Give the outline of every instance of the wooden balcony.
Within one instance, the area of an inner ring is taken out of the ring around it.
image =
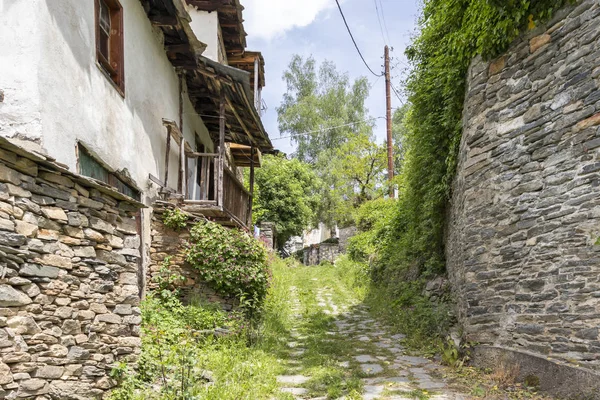
[[[163,120],[164,124],[167,129],[167,152],[172,140],[179,148],[178,190],[174,191],[167,189],[164,182],[168,182],[169,171],[167,166],[163,183],[156,178],[152,179],[164,188],[163,195],[178,199],[183,210],[191,214],[200,215],[223,225],[236,227],[249,230],[252,224],[252,195],[228,167],[225,162],[225,151],[219,147],[216,153],[206,153],[194,152],[182,136],[180,130],[173,121]],[[251,168],[251,188],[253,183],[255,160],[260,160],[255,150],[245,146],[233,145],[232,154],[236,152],[243,153]],[[167,153],[165,161],[165,165],[169,166],[169,157]],[[194,171],[189,171],[190,165],[195,165]],[[248,159],[247,154],[255,155]],[[189,183],[187,177],[191,177]]]
[[[251,216],[252,196],[229,168],[224,165],[221,174],[219,170],[219,156],[215,154],[205,154],[198,157],[199,165],[195,191],[188,190],[182,206],[183,210],[192,214],[199,214],[227,226],[236,226],[247,230],[251,225]]]

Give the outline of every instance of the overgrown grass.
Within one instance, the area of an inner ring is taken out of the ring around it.
[[[110,400],[187,399],[225,400],[287,398],[280,391],[275,377],[284,370],[278,355],[284,353],[286,343],[282,339],[289,335],[291,313],[289,301],[289,278],[290,270],[281,260],[277,259],[272,262],[273,280],[264,307],[261,323],[252,323],[239,314],[227,314],[214,306],[198,303],[184,306],[175,299],[149,296],[143,303],[143,338],[142,353],[134,371],[129,371],[124,364],[118,364],[113,371],[113,377],[122,383],[120,387],[112,392]],[[231,334],[221,337],[206,333],[217,328],[226,328]]]
[[[396,331],[406,335],[405,345],[412,349],[428,355],[432,355],[441,351],[445,336],[448,331],[452,318],[450,303],[445,301],[433,302],[423,295],[423,280],[405,281],[406,282],[391,280],[388,284],[373,282],[370,278],[370,269],[366,263],[351,260],[348,256],[343,256],[336,263],[336,271],[340,280],[368,305],[372,314],[376,317],[383,320]]]

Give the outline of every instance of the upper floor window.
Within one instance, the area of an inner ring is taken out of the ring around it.
[[[121,94],[124,94],[124,73],[123,28],[123,9],[118,0],[95,0],[96,51],[97,61],[106,74],[112,81]]]

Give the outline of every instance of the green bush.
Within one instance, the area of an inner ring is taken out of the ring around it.
[[[397,207],[397,202],[392,199],[379,199],[366,202],[354,212],[354,218],[358,233],[349,240],[348,249],[348,253],[351,259],[355,261],[365,261],[372,255],[376,254],[386,242],[385,239],[389,232]]]
[[[487,59],[495,57],[505,51],[509,45],[523,30],[533,28],[537,22],[548,18],[569,0],[425,0],[419,24],[419,31],[408,48],[406,54],[412,67],[406,86],[410,107],[403,122],[402,146],[405,150],[400,187],[400,196],[393,234],[388,241],[388,248],[382,256],[384,265],[394,268],[415,266],[423,273],[437,273],[444,270],[443,237],[447,203],[456,167],[458,151],[462,130],[462,116],[468,68],[473,58],[480,55]]]
[[[196,268],[201,278],[209,285],[219,293],[225,295],[232,295],[238,298],[243,309],[252,314],[259,310],[267,293],[270,277],[270,273],[267,263],[267,251],[261,243],[247,234],[236,229],[228,229],[210,221],[200,221],[190,231],[189,244],[185,255],[186,261]]]
[[[167,209],[163,214],[163,221],[164,225],[172,229],[177,230],[184,229],[187,225],[188,215],[179,208],[173,209]]]

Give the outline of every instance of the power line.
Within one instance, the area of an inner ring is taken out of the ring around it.
[[[393,85],[391,85],[392,90],[398,99],[402,104],[403,106],[405,103],[401,98],[399,94]]]
[[[377,119],[385,119],[385,117],[372,117],[367,119],[353,122],[337,126],[322,129],[311,131],[295,134],[287,136],[281,136],[278,138],[273,138],[271,139],[272,141],[277,140],[307,135],[315,133],[320,133],[339,128],[343,127],[350,126],[370,121]]]
[[[374,75],[378,77],[384,75],[382,74],[378,74],[376,73],[370,68],[362,54],[353,36],[349,26],[343,13],[342,9],[340,5],[339,0],[335,0],[340,13],[343,19],[345,25],[350,36],[359,55],[365,65],[370,72]]]
[[[389,31],[388,30],[385,18],[385,14],[384,12],[382,0],[378,0],[379,2],[380,7],[379,7],[381,10],[381,14],[385,31],[387,36],[388,42],[391,42],[390,39]]]
[[[382,37],[383,40],[385,45],[387,45],[388,44],[385,37],[382,23],[379,12],[379,9],[377,4],[377,0],[373,0],[374,2],[375,7],[378,21],[379,24]]]

